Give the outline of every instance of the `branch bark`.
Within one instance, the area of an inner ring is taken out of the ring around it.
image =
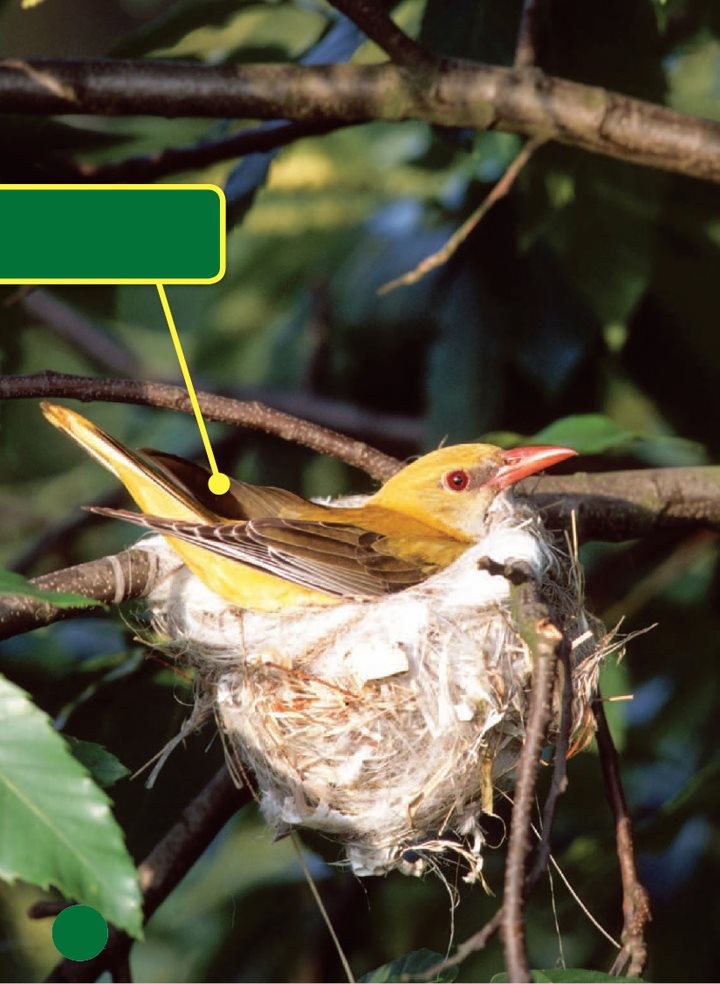
[[[149,552],[138,547],[41,576],[31,581],[34,585],[47,591],[67,592],[79,594],[97,601],[99,606],[145,597],[157,581],[157,559]],[[50,603],[25,596],[0,595],[0,640],[69,618],[96,614],[97,608],[57,608]]]
[[[422,120],[443,126],[498,129],[553,140],[607,156],[720,183],[720,123],[684,115],[670,109],[610,91],[544,75],[539,69],[522,70],[442,59],[416,73],[396,64],[308,66],[285,65],[201,66],[159,61],[101,60],[6,59],[0,62],[0,112],[44,115],[62,113],[72,114],[185,116],[278,119],[334,124],[379,121]]]
[[[625,470],[613,472],[583,473],[526,480],[517,486],[517,490],[531,497],[534,505],[541,510],[547,523],[556,528],[568,528],[574,511],[580,538],[614,541],[644,537],[661,529],[702,528],[720,531],[720,465],[695,467]]]
[[[253,401],[249,402],[198,392],[200,408],[206,419],[260,430],[322,453],[332,455],[382,481],[399,469],[397,460],[361,442]],[[75,376],[49,371],[23,376],[0,376],[0,399],[68,397],[90,402],[97,400],[158,407],[191,414],[193,410],[185,387],[148,381]]]

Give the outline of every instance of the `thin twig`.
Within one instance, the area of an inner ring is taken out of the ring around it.
[[[622,948],[614,962],[610,972],[617,976],[640,977],[647,959],[647,948],[644,936],[644,929],[651,916],[648,893],[638,879],[633,840],[632,823],[627,807],[620,777],[618,756],[611,737],[602,701],[598,698],[592,702],[592,709],[597,725],[596,735],[607,797],[615,819],[616,841],[623,891],[623,930],[621,936]]]
[[[364,32],[368,38],[380,47],[395,64],[409,68],[437,67],[439,59],[401,30],[375,0],[330,0],[331,5],[344,14]]]
[[[200,407],[206,419],[257,429],[325,454],[332,455],[382,481],[396,472],[399,466],[397,460],[365,444],[328,429],[271,409],[257,402],[242,402],[226,397],[197,392]],[[193,414],[188,392],[184,387],[149,381],[84,377],[46,371],[32,375],[0,377],[0,399],[68,397],[90,402],[97,400],[158,407]]]
[[[507,195],[517,177],[535,151],[546,141],[546,137],[533,137],[528,140],[500,179],[491,190],[480,205],[450,238],[442,248],[424,259],[412,270],[384,284],[377,290],[377,294],[382,296],[402,286],[407,286],[416,283],[433,270],[445,264],[453,255],[496,202]]]
[[[89,182],[127,182],[150,181],[181,171],[203,168],[215,163],[256,153],[266,153],[304,138],[326,134],[351,124],[339,121],[318,123],[287,122],[276,126],[262,126],[245,129],[226,138],[199,143],[183,147],[171,147],[150,155],[138,155],[115,161],[94,164],[86,163],[76,164],[77,180]],[[71,166],[70,161],[63,166]]]
[[[211,842],[237,810],[252,799],[249,789],[238,790],[224,765],[203,789],[184,809],[178,821],[158,843],[139,867],[138,871],[143,898],[143,910],[146,922],[200,857]],[[58,963],[46,980],[53,982],[92,982],[110,967],[124,967],[133,941],[128,935],[111,926],[106,947],[95,959],[83,962],[64,960]]]
[[[528,596],[535,593],[530,585],[513,587],[514,608],[521,635],[530,648],[534,665],[525,738],[517,769],[514,806],[512,813],[506,865],[502,915],[500,929],[503,941],[508,979],[518,984],[531,981],[525,948],[525,936],[523,912],[526,893],[525,863],[530,847],[530,834],[538,763],[551,714],[551,696],[559,649],[563,636],[558,630],[542,613],[548,611],[543,604],[527,600]]]
[[[356,980],[331,919],[322,899],[314,879],[308,868],[303,855],[302,844],[297,833],[293,831],[290,836],[293,848],[295,852],[304,877],[332,941],[346,977],[349,984],[355,984]]]
[[[562,699],[560,724],[554,747],[554,763],[551,784],[544,804],[540,842],[538,846],[534,864],[528,877],[525,891],[528,896],[547,867],[551,852],[550,840],[558,799],[565,790],[566,786],[567,759],[572,723],[572,706],[573,702],[572,681],[572,669],[570,655],[570,647],[567,639],[564,635],[558,647],[558,656],[562,680]]]
[[[471,953],[484,949],[490,939],[500,927],[502,916],[502,906],[481,929],[462,943],[458,945],[453,955],[435,964],[422,973],[403,976],[403,980],[414,981],[426,981],[437,979],[439,974],[445,970],[462,963]]]
[[[515,69],[523,69],[536,65],[538,56],[538,32],[540,8],[542,0],[524,0],[519,27],[514,60]]]

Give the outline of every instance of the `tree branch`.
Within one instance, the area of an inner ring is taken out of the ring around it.
[[[537,40],[541,0],[524,0],[515,51],[514,65],[516,69],[524,69],[535,65],[537,61]]]
[[[552,780],[543,808],[541,836],[533,866],[526,880],[525,895],[529,895],[545,871],[551,854],[551,835],[558,801],[560,796],[565,790],[567,782],[567,762],[572,724],[573,700],[572,666],[567,638],[563,638],[558,647],[558,654],[561,682],[561,716],[557,737],[554,743],[554,756]]]
[[[539,69],[528,71],[443,60],[417,74],[395,64],[310,66],[283,65],[205,66],[160,61],[100,60],[6,59],[0,62],[0,112],[45,115],[63,113],[289,119],[311,123],[354,123],[375,120],[390,122],[414,119],[445,126],[497,129],[550,139],[607,156],[720,183],[720,123],[684,115],[670,109],[610,91],[544,75]]]
[[[611,974],[618,976],[641,977],[647,958],[647,949],[644,937],[644,929],[651,916],[648,893],[638,879],[634,850],[632,823],[628,811],[620,777],[618,756],[612,740],[601,700],[596,698],[591,707],[598,727],[596,734],[607,798],[612,810],[615,822],[617,850],[623,888],[623,929],[621,937],[623,946],[612,967]]]
[[[530,478],[518,484],[515,491],[530,498],[551,528],[568,529],[574,512],[580,538],[613,541],[641,538],[662,529],[708,529],[720,531],[720,465],[679,468],[643,469]],[[383,482],[401,467],[402,462],[364,443],[253,401],[242,401],[200,392],[200,406],[207,419],[261,430],[325,454],[330,454]],[[25,376],[0,376],[0,399],[70,397],[86,402],[98,400],[158,407],[191,414],[192,410],[185,388],[167,384],[110,378],[83,377],[49,371]],[[408,433],[418,439],[417,430]],[[403,435],[408,426],[401,424]]]
[[[205,419],[261,430],[322,453],[332,455],[382,481],[397,471],[399,464],[395,459],[361,442],[253,401],[247,402],[200,392],[196,394]],[[155,382],[109,378],[83,377],[49,371],[23,376],[0,376],[0,399],[68,397],[87,402],[98,400],[159,407],[189,414],[194,413],[185,387]]]
[[[519,492],[530,496],[535,506],[541,510],[546,522],[554,528],[568,528],[574,512],[580,539],[598,539],[614,541],[644,537],[661,529],[702,528],[720,531],[720,465],[681,468],[642,469],[543,477],[523,481],[516,487]]]
[[[79,594],[97,601],[98,605],[115,604],[147,595],[156,582],[157,566],[155,555],[139,547],[134,547],[120,553],[50,573],[33,579],[32,584],[47,591],[67,592]],[[57,608],[50,603],[26,596],[0,595],[0,639],[4,639],[69,618],[96,614],[96,608]]]
[[[373,0],[330,0],[331,5],[344,14],[358,26],[371,40],[381,48],[395,64],[412,68],[435,67],[438,61],[436,57],[401,30],[383,9]]]
[[[384,284],[377,290],[377,294],[382,296],[402,286],[408,286],[417,282],[433,270],[446,263],[464,242],[494,204],[508,194],[514,182],[533,154],[546,140],[542,137],[536,137],[528,140],[508,167],[503,175],[493,187],[478,207],[439,250],[423,259],[414,269]]]
[[[529,647],[533,663],[533,671],[525,738],[517,768],[515,790],[505,871],[504,891],[500,929],[504,947],[508,980],[518,983],[531,981],[525,949],[525,936],[523,912],[526,895],[526,861],[530,848],[530,837],[538,763],[551,716],[552,687],[563,636],[550,619],[548,609],[539,598],[534,583],[512,587],[513,613],[519,627],[520,634]]]

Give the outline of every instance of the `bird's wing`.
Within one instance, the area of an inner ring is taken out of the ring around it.
[[[435,565],[417,563],[399,558],[388,552],[388,537],[348,524],[329,524],[315,521],[262,518],[245,522],[210,524],[174,520],[122,510],[93,508],[93,512],[127,521],[170,537],[184,541],[253,568],[305,587],[339,597],[379,596],[406,588],[423,580],[437,569]]]
[[[227,519],[248,520],[279,516],[284,511],[300,511],[310,505],[304,498],[286,490],[268,486],[254,486],[234,479],[230,479],[230,489],[219,497],[209,491],[208,482],[211,472],[205,467],[170,453],[144,448],[141,452],[162,472],[183,488],[207,509],[212,510],[216,515]]]

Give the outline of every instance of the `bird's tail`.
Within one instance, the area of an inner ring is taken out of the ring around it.
[[[179,481],[166,470],[162,470],[147,458],[127,448],[77,412],[65,407],[48,403],[41,403],[42,412],[50,423],[69,436],[89,454],[121,481],[143,513],[162,516],[169,519],[216,521],[218,516],[208,509]]]

